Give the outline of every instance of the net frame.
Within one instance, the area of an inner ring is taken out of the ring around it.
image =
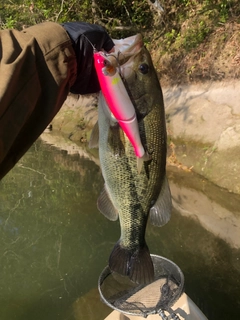
[[[164,257],[152,254],[151,255],[154,267],[154,281],[147,285],[143,285],[135,284],[127,278],[112,272],[108,266],[104,268],[98,279],[98,288],[101,299],[106,305],[115,310],[126,315],[141,316],[145,318],[150,315],[159,314],[163,311],[172,312],[171,308],[180,297],[184,291],[184,276],[179,266],[170,260]],[[151,297],[153,293],[155,297]]]

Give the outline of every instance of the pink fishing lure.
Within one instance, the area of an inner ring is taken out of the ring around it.
[[[127,136],[134,148],[135,153],[137,157],[141,158],[146,153],[142,145],[140,137],[138,124],[134,107],[131,101],[121,78],[118,71],[116,69],[114,75],[107,75],[103,72],[106,67],[107,57],[103,52],[94,52],[94,59],[95,67],[99,81],[102,93],[107,103],[110,110]]]

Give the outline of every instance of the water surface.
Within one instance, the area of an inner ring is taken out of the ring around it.
[[[75,320],[84,319],[102,320],[111,310],[100,302],[97,287],[97,280],[102,270],[107,264],[108,257],[114,244],[118,239],[120,233],[118,222],[110,222],[98,212],[96,205],[97,198],[103,186],[103,182],[99,166],[94,161],[59,150],[38,140],[16,166],[0,183],[0,238],[1,242],[0,253],[0,320]],[[201,226],[197,220],[184,216],[174,210],[171,221],[164,228],[158,228],[148,225],[147,240],[152,253],[161,255],[176,262],[184,273],[187,293],[202,310],[210,320],[238,318],[240,311],[240,250],[232,247],[226,242]]]

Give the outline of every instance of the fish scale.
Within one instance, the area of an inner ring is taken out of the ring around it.
[[[105,187],[98,200],[98,209],[111,220],[116,220],[119,216],[121,232],[120,239],[116,244],[109,258],[109,266],[111,270],[129,277],[133,281],[139,283],[150,283],[154,278],[154,270],[149,250],[145,241],[145,234],[148,216],[154,225],[161,226],[168,222],[171,212],[171,196],[166,176],[166,136],[165,113],[161,88],[149,53],[143,45],[140,51],[121,66],[124,83],[133,103],[138,119],[140,137],[146,152],[150,155],[150,159],[144,162],[139,173],[137,159],[133,147],[119,125],[112,118],[104,97],[100,94],[99,103],[99,117],[98,121],[99,127],[99,155],[102,172],[105,183]]]

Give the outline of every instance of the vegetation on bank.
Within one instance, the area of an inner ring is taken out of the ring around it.
[[[240,78],[240,0],[129,0],[38,0],[34,1],[28,0],[0,0],[0,29],[15,28],[20,30],[28,26],[45,21],[61,22],[79,20],[100,24],[106,27],[113,38],[122,38],[140,32],[144,35],[145,42],[151,53],[159,74],[164,81],[174,83],[190,81],[219,80],[226,78]]]

